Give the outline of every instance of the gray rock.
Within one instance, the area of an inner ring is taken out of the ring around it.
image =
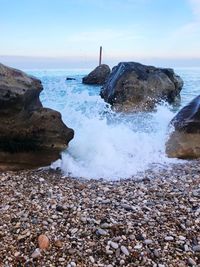
[[[193,246],[193,251],[198,252],[200,252],[200,245],[197,245]]]
[[[122,245],[120,248],[123,254],[126,254],[124,255],[129,256],[129,252],[127,248],[126,247]]]
[[[105,236],[109,234],[108,233],[106,230],[99,228],[98,228],[96,232],[98,236],[99,235]]]

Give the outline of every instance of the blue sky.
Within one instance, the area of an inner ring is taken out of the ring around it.
[[[160,64],[188,64],[200,64],[200,0],[0,0],[0,34],[1,38],[0,49],[0,61],[16,65],[21,65],[33,67],[41,66],[46,64],[52,67],[63,67],[66,63],[74,67],[84,67],[96,64],[98,55],[99,46],[103,45],[104,61],[113,64],[122,60],[133,60],[152,63],[157,62]]]

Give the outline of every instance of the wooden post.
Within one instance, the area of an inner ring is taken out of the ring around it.
[[[99,67],[102,63],[102,46],[100,46],[100,50],[99,59]]]

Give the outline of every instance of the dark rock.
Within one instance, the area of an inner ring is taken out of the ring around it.
[[[43,88],[41,82],[36,78],[27,75],[23,72],[0,64],[0,118],[1,122],[0,127],[0,170],[15,170],[19,169],[32,168],[49,165],[53,161],[59,158],[61,151],[67,147],[68,142],[72,139],[74,134],[73,130],[68,128],[62,121],[60,112],[55,111],[47,108],[43,108],[39,99],[39,95]]]
[[[176,75],[172,69],[156,68],[157,67],[143,65],[139,63],[133,62],[122,62],[113,68],[112,71],[102,89],[100,94],[103,99],[112,105],[117,109],[126,111],[143,110],[150,110],[154,108],[156,104],[162,100],[172,103],[180,96],[180,91],[183,85],[183,81],[180,77]]]
[[[66,81],[68,81],[77,80],[74,78],[68,77],[67,76]]]
[[[169,157],[173,157],[187,159],[200,157],[200,95],[194,99],[186,106],[180,110],[176,116],[173,119],[170,124],[174,127],[174,131],[170,135],[169,139],[166,144],[166,152]]]
[[[93,71],[83,78],[82,82],[85,84],[102,85],[104,84],[110,73],[110,69],[108,65],[104,64],[102,64],[94,69]]]

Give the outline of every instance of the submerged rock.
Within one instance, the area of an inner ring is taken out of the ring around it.
[[[48,165],[53,161],[59,158],[60,152],[65,149],[69,141],[73,138],[74,132],[63,123],[59,112],[47,108],[43,108],[38,96],[43,89],[41,81],[20,71],[0,64],[0,118],[1,122],[0,127],[0,170],[14,170],[27,168],[31,168]]]
[[[171,122],[171,124],[174,128],[174,130],[171,134],[166,144],[166,152],[169,157],[186,159],[195,158],[200,158],[200,94],[188,104],[188,105],[181,109]]]
[[[174,73],[173,69],[163,68],[155,68],[157,67],[143,65],[139,63],[133,62],[122,62],[115,66],[112,71],[102,89],[100,94],[102,98],[113,106],[118,110],[129,111],[135,111],[152,110],[159,101],[164,100],[170,103],[174,103],[179,96],[180,96],[180,92],[183,85],[183,81],[179,76]]]
[[[109,75],[111,71],[108,65],[104,64],[102,64],[94,69],[93,71],[83,78],[82,82],[85,84],[102,85],[104,84]]]

